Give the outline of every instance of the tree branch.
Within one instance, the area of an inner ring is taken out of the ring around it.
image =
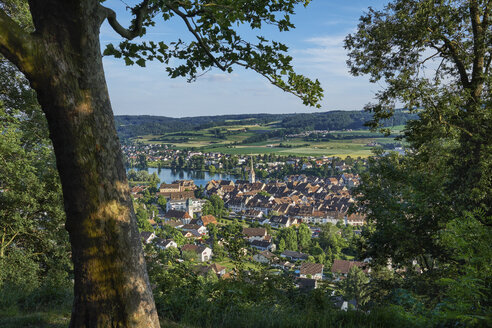
[[[128,29],[123,27],[117,20],[115,11],[109,8],[100,5],[100,9],[103,14],[101,22],[102,23],[106,17],[108,22],[115,32],[116,32],[121,36],[129,40],[131,40],[143,33],[143,24],[144,18],[148,15],[149,11],[148,0],[144,0],[140,5],[131,10],[136,14],[136,18],[132,21],[132,26]]]
[[[484,64],[484,58],[486,46],[485,43],[485,37],[482,23],[480,21],[480,15],[479,6],[476,0],[470,1],[470,16],[472,25],[473,37],[473,50],[474,54],[473,59],[473,63],[471,80],[471,84],[476,88],[480,88],[481,83]],[[473,90],[474,93],[478,91]]]
[[[170,6],[167,7],[172,10],[177,15],[182,18],[186,25],[189,31],[193,34],[200,45],[207,55],[214,63],[217,67],[223,71],[224,71],[228,68],[227,67],[221,64],[215,57],[211,52],[209,48],[203,40],[203,39],[198,33],[191,25],[188,19],[189,16],[178,9]]]
[[[34,65],[33,61],[34,57],[34,48],[35,38],[30,34],[26,32],[0,8],[0,53],[2,54],[22,71],[25,73],[30,73],[34,71]]]
[[[421,63],[421,64],[425,64],[424,63],[438,55],[439,55],[442,53],[439,51],[434,54],[424,59]]]
[[[4,228],[4,233],[2,236],[2,243],[0,246],[0,258],[4,256],[5,252],[5,249],[12,243],[19,233],[19,231],[15,232],[15,233],[11,238],[10,240],[5,243],[6,228]]]
[[[488,76],[489,70],[492,60],[492,53],[489,53],[488,59],[486,61],[484,75],[487,76]]]
[[[463,62],[459,57],[458,50],[455,46],[453,42],[443,34],[439,33],[439,37],[444,43],[446,49],[448,49],[451,56],[458,70],[460,77],[462,83],[464,88],[468,88],[470,85],[466,68]],[[437,50],[444,52],[444,50],[436,46],[431,43],[431,46]],[[432,33],[436,32],[430,28],[427,29]]]

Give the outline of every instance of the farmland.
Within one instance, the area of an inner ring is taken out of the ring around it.
[[[288,135],[281,135],[281,130],[274,121],[267,124],[252,124],[246,120],[238,121],[232,125],[216,126],[211,128],[197,129],[186,131],[164,133],[159,135],[148,135],[140,136],[133,139],[143,143],[165,144],[174,149],[191,149],[204,152],[218,152],[228,154],[271,154],[282,155],[311,156],[366,157],[371,155],[375,143],[379,144],[396,143],[394,137],[401,132],[402,126],[393,127],[391,136],[385,137],[381,134],[365,130],[329,131],[330,137],[313,138],[312,136]],[[263,140],[255,142],[258,137]]]

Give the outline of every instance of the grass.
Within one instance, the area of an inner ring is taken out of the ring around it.
[[[223,327],[221,328],[260,327],[268,328],[279,327],[342,327],[346,328],[363,327],[418,327],[420,322],[413,322],[392,311],[375,311],[368,314],[352,311],[346,312],[329,310],[323,311],[307,309],[303,311],[297,309],[289,311],[285,309],[273,307],[268,309],[250,306],[239,309],[235,308],[220,313],[216,313],[198,318],[194,309],[190,308],[179,323],[165,318],[160,318],[161,328]],[[35,312],[37,313],[22,314],[18,313],[14,316],[3,316],[0,312],[0,328],[63,328],[68,327],[70,320],[70,312]]]
[[[234,268],[234,265],[232,261],[228,258],[225,259],[221,261],[215,261],[216,263],[225,267],[231,270]],[[257,264],[253,262],[244,261],[243,263],[246,270],[251,269],[258,270],[258,264]]]
[[[206,312],[190,310],[185,313],[181,321],[185,323],[190,323],[198,327],[243,328],[253,328],[257,327],[270,328],[306,328],[304,327],[349,328],[361,327],[368,328],[393,327],[418,327],[427,326],[425,320],[415,320],[409,319],[399,311],[395,311],[390,308],[381,310],[376,310],[370,313],[366,313],[357,311],[346,311],[334,310],[329,308],[321,309],[319,304],[314,303],[308,308],[300,309],[295,306],[278,307],[274,305],[270,306],[261,306],[248,304],[240,307],[232,306],[222,311],[218,312],[212,310],[210,314]]]
[[[31,328],[64,328],[68,327],[71,313],[68,311],[63,312],[59,311],[34,312],[32,313],[24,313],[16,311],[2,311],[0,314],[0,327],[5,328],[16,328],[20,327]]]
[[[28,328],[65,328],[69,326],[70,320],[70,312],[37,312],[35,313],[18,314],[4,317],[0,313],[0,327],[5,328],[21,328],[19,327]],[[193,327],[191,326],[174,322],[165,318],[160,319],[161,328],[180,328]]]

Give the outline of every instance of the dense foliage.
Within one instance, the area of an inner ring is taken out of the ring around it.
[[[405,135],[410,151],[406,156],[379,156],[371,160],[359,190],[359,210],[367,214],[370,224],[364,233],[364,242],[360,245],[365,254],[373,259],[374,267],[390,265],[397,271],[406,273],[380,280],[392,294],[382,298],[380,302],[393,302],[396,296],[406,295],[405,307],[410,311],[456,325],[491,325],[492,280],[490,263],[492,226],[492,98],[490,92],[492,78],[489,71],[492,59],[490,13],[490,1],[397,1],[389,4],[381,11],[371,10],[361,17],[357,32],[347,37],[346,46],[349,50],[349,66],[355,75],[368,74],[373,82],[383,80],[387,87],[378,94],[378,102],[367,107],[375,115],[371,125],[375,128],[381,127],[380,120],[392,116],[394,102],[401,102],[412,111],[419,113],[419,120],[412,121],[406,126]],[[427,64],[436,59],[437,66]]]
[[[33,92],[28,86],[26,82],[10,64],[2,60],[0,64],[0,121],[0,213],[0,309],[8,311],[26,310],[33,311],[44,308],[69,304],[71,300],[71,283],[69,277],[71,266],[68,239],[64,226],[64,215],[60,184],[52,148],[47,134],[46,121],[38,106]]]

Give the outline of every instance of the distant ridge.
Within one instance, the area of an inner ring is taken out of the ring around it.
[[[289,114],[245,114],[225,115],[203,116],[176,118],[161,116],[139,115],[119,115],[115,116],[115,120],[116,128],[120,138],[125,139],[146,135],[155,135],[172,132],[196,130],[218,126],[245,124],[274,124],[279,128],[287,129],[292,132],[311,130],[321,130],[368,129],[363,125],[372,118],[372,114],[364,111],[345,111],[338,110],[326,112]],[[403,110],[396,110],[392,118],[386,121],[384,125],[388,127],[406,124],[408,120],[417,118],[417,114],[410,114]]]

